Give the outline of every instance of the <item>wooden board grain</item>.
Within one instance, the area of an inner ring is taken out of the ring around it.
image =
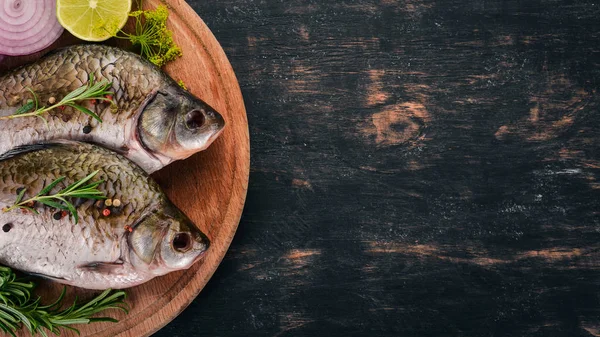
[[[211,246],[205,258],[186,271],[176,272],[160,277],[140,286],[127,290],[131,312],[127,315],[113,311],[109,315],[118,319],[120,323],[97,323],[86,326],[78,326],[82,336],[108,337],[119,336],[148,336],[168,323],[192,301],[205,285],[223,258],[237,228],[245,200],[249,173],[249,137],[247,120],[243,101],[237,80],[224,52],[208,28],[193,10],[182,0],[169,0],[170,15],[169,20],[176,42],[181,46],[184,56],[166,67],[166,72],[176,80],[182,80],[193,94],[207,102],[223,115],[226,121],[226,127],[223,133],[209,149],[186,160],[174,163],[153,175],[174,203],[195,222],[198,227],[211,238]],[[28,57],[8,58],[3,63],[4,71],[8,67],[34,60],[50,49],[80,42],[66,32],[57,42],[46,50]],[[50,300],[59,293],[61,286],[48,282],[41,285],[38,292]],[[77,297],[88,298],[98,293],[69,287],[67,300]],[[144,8],[153,8],[164,2],[157,0],[145,0]],[[63,336],[77,336],[69,331],[64,331]]]

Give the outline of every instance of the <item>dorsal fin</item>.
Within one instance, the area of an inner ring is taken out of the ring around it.
[[[52,148],[53,148],[61,144],[51,143],[37,143],[39,144],[22,145],[14,148],[0,155],[0,162],[17,156],[31,152]]]
[[[29,144],[18,146],[0,155],[0,161],[2,161],[13,158],[17,156],[32,152],[48,149],[60,147],[70,147],[75,146],[80,142],[68,140],[54,140],[44,143]]]

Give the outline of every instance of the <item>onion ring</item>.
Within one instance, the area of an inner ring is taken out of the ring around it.
[[[0,3],[0,54],[9,55],[27,55],[41,50],[47,47],[60,37],[64,29],[60,24],[56,18],[56,0],[2,0]]]

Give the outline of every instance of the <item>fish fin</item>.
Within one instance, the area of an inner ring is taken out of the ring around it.
[[[58,282],[60,283],[64,283],[66,280],[65,278],[61,277],[57,277],[44,274],[40,273],[28,272],[25,273],[27,274],[36,277]]]
[[[75,146],[82,142],[78,142],[69,140],[54,140],[51,142],[45,143],[41,143],[25,145],[18,146],[0,155],[0,161],[6,160],[24,154],[41,150],[54,148],[61,147],[66,147]]]
[[[6,160],[14,157],[19,155],[41,150],[55,147],[58,144],[46,143],[40,143],[36,144],[18,146],[0,155],[0,161]]]
[[[113,262],[94,262],[84,265],[79,266],[78,269],[85,271],[91,272],[95,272],[103,274],[112,274],[117,273],[116,271],[123,268],[124,262],[120,259]]]

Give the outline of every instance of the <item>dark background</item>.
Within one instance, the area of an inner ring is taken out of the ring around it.
[[[600,2],[582,0],[478,1],[406,1],[189,0],[223,46],[235,70],[245,99],[251,133],[251,171],[247,204],[236,236],[221,266],[197,299],[156,337],[211,336],[600,336],[600,153],[599,148]]]

